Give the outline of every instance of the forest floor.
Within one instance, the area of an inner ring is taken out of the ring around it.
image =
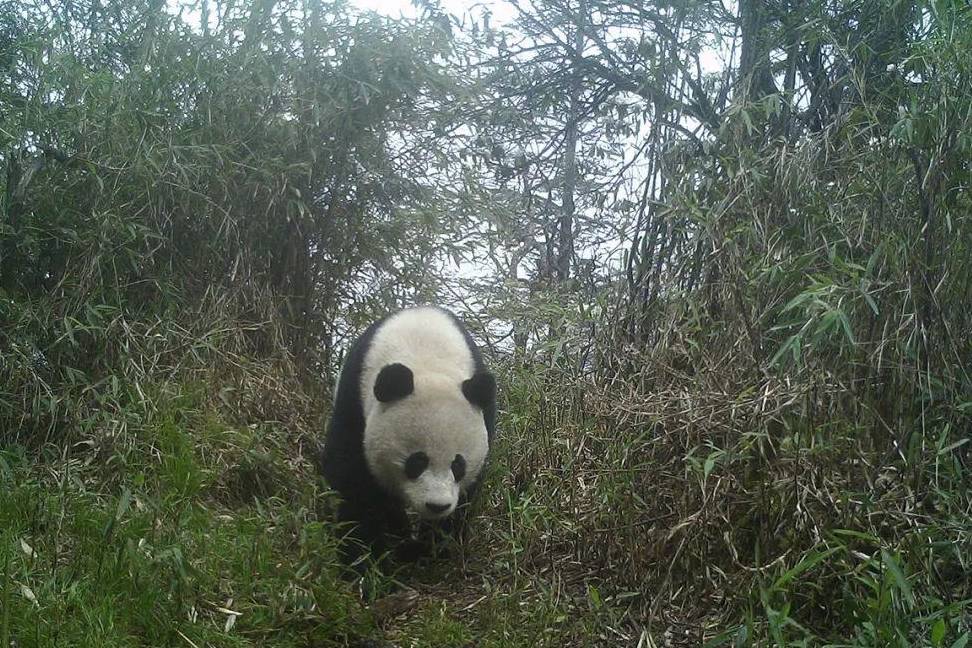
[[[635,612],[644,608],[645,593],[615,591],[609,573],[580,564],[566,547],[557,547],[553,527],[569,527],[569,520],[552,518],[541,500],[528,492],[516,494],[502,465],[511,448],[501,443],[468,541],[443,560],[405,567],[387,576],[372,574],[373,600],[364,600],[355,586],[338,577],[329,507],[308,455],[314,440],[278,422],[267,421],[241,426],[228,424],[201,390],[181,387],[170,392],[140,424],[99,431],[68,446],[50,444],[38,449],[12,445],[0,451],[0,564],[4,577],[0,595],[0,645],[33,646],[446,646],[469,646],[698,645],[698,630],[667,622],[645,628]]]
[[[468,537],[445,558],[369,575],[364,588],[343,578],[337,560],[333,500],[312,469],[325,416],[286,390],[213,389],[213,382],[132,387],[129,402],[72,440],[0,448],[0,646],[265,646],[374,648],[628,646],[635,648],[737,645],[966,646],[972,615],[966,550],[970,527],[963,491],[945,481],[935,494],[939,515],[918,517],[906,483],[889,470],[880,476],[884,499],[870,501],[853,491],[859,471],[842,459],[848,452],[837,434],[830,446],[814,447],[814,438],[792,435],[773,460],[778,473],[752,473],[753,455],[739,454],[730,465],[723,450],[703,447],[689,433],[706,434],[716,419],[708,406],[677,407],[667,430],[626,405],[623,415],[593,415],[594,395],[548,390],[523,380],[511,383],[483,490],[474,505]],[[705,418],[701,424],[677,422],[682,411]],[[660,393],[661,404],[680,402]]]

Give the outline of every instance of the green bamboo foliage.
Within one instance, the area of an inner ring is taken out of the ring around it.
[[[78,423],[85,416],[79,392],[122,366],[169,363],[169,354],[214,329],[240,339],[235,350],[267,356],[279,352],[304,357],[313,375],[329,369],[335,340],[353,320],[358,290],[403,299],[422,284],[410,281],[397,296],[387,288],[403,276],[423,274],[433,257],[441,212],[428,196],[424,159],[427,132],[410,124],[429,121],[429,99],[450,86],[436,58],[447,49],[448,35],[431,22],[413,25],[353,17],[342,4],[271,3],[224,8],[199,30],[198,17],[180,17],[160,3],[130,3],[110,11],[97,3],[21,3],[4,9],[5,78],[0,99],[3,175],[0,280],[5,355],[0,410],[5,437],[26,438]],[[146,342],[145,337],[174,336],[165,343]]]

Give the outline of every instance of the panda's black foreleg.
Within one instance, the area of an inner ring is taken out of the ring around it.
[[[346,524],[350,527],[340,543],[339,549],[341,561],[360,577],[367,570],[368,560],[382,561],[390,546],[397,544],[403,538],[407,538],[409,534],[409,522],[403,510],[393,507],[343,500],[338,509],[338,522]]]
[[[338,524],[347,525],[347,529],[339,544],[339,556],[344,565],[351,568],[356,575],[361,576],[367,569],[367,558],[381,548],[382,540],[382,533],[379,522],[372,516],[368,515],[366,509],[347,501],[342,501],[339,506],[337,514]]]

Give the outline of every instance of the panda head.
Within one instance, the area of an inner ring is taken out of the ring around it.
[[[456,508],[460,494],[474,482],[482,468],[488,451],[488,440],[483,411],[495,400],[496,384],[491,373],[479,373],[465,380],[438,374],[416,375],[402,363],[385,365],[377,375],[373,387],[376,403],[367,416],[364,440],[365,457],[373,475],[382,486],[403,501],[406,506],[425,518],[436,519],[450,515]]]

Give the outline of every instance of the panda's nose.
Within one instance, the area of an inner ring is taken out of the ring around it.
[[[449,509],[451,505],[447,503],[445,504],[438,504],[430,502],[427,502],[426,505],[427,510],[434,514],[440,514],[444,512]]]

